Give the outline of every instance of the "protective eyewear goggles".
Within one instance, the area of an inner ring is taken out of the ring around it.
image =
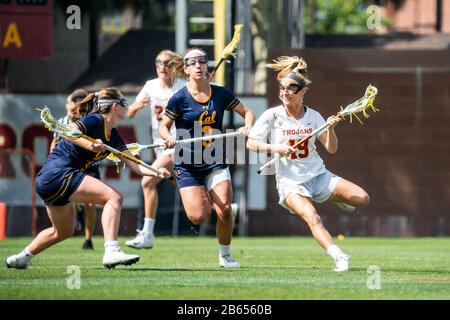
[[[201,64],[205,64],[208,62],[208,58],[206,55],[202,55],[204,56],[192,57],[184,59],[184,62],[185,66],[194,66],[197,62]]]
[[[166,66],[164,67],[168,67],[170,66],[170,62],[172,61],[168,60],[165,60],[167,61],[157,59],[156,61],[155,59],[155,65],[159,67]]]
[[[120,98],[122,99],[98,99],[98,101],[97,103],[99,107],[106,106],[110,105],[114,103],[121,105],[124,109],[127,109],[128,107],[128,101],[124,98]]]
[[[291,84],[287,86],[283,86],[282,84],[279,84],[279,90],[282,91],[286,90],[289,94],[296,94],[302,90],[302,87],[299,85],[295,84]]]

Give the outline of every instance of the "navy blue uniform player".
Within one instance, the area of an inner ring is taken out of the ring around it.
[[[230,247],[233,229],[233,220],[231,210],[231,203],[233,195],[229,170],[226,163],[225,150],[223,146],[223,140],[207,141],[182,147],[175,152],[174,169],[182,200],[186,213],[191,222],[195,224],[203,224],[211,213],[211,201],[213,204],[218,217],[216,230],[219,246],[219,263],[220,267],[235,268],[240,267],[239,263],[231,256]],[[173,148],[176,140],[170,133],[171,126],[175,123],[178,136],[182,135],[186,138],[192,138],[205,132],[215,134],[214,129],[222,131],[224,111],[232,111],[237,113],[245,119],[245,127],[238,129],[247,134],[254,121],[254,114],[228,91],[222,87],[211,85],[207,79],[207,55],[202,49],[194,48],[187,51],[183,59],[183,68],[189,79],[187,85],[176,93],[169,101],[159,130],[161,136],[165,141],[166,147]]]
[[[48,157],[43,167],[36,177],[36,191],[46,204],[56,206],[62,206],[68,204],[70,196],[76,191],[86,175],[85,172],[91,169],[95,163],[102,160],[108,156],[109,152],[106,150],[99,152],[94,152],[83,148],[67,140],[61,140],[56,146],[52,153]],[[99,139],[108,145],[120,151],[125,151],[127,148],[124,142],[115,128],[112,129],[108,137],[106,135],[104,118],[99,114],[90,114],[73,123],[82,133],[94,138]]]
[[[82,137],[71,141],[61,141],[50,155],[36,178],[36,190],[45,202],[47,210],[52,226],[40,232],[32,242],[19,254],[8,257],[6,261],[7,266],[22,269],[27,268],[32,257],[51,246],[71,236],[74,230],[74,210],[70,202],[85,202],[103,205],[102,220],[105,244],[105,253],[103,257],[103,265],[108,268],[114,267],[121,264],[129,265],[139,261],[139,256],[125,254],[119,246],[117,238],[123,197],[119,192],[101,181],[83,172],[89,168],[96,162],[105,158],[108,154],[102,142],[112,147],[122,150],[131,156],[116,128],[117,124],[125,117],[127,104],[120,91],[114,88],[108,88],[89,95],[76,105],[75,116],[81,119],[72,124],[85,133],[100,142],[96,144]],[[132,171],[141,175],[156,175],[153,172],[127,159],[122,158]],[[161,175],[166,177],[170,175],[166,169],[160,169]]]
[[[82,223],[80,222],[84,218],[84,228],[85,240],[81,249],[88,249],[92,250],[93,248],[92,238],[96,223],[96,205],[93,203],[84,203],[84,209],[80,210],[82,206],[74,202],[73,205],[77,213],[77,225]],[[66,125],[78,120],[73,113],[76,107],[76,103],[86,98],[89,93],[83,89],[76,89],[67,97],[66,104],[66,114],[63,118],[59,119],[60,122]],[[96,163],[85,171],[85,173],[94,177],[100,180],[100,173],[98,164]],[[61,141],[62,137],[60,137],[58,133],[54,133],[54,138],[51,144],[50,153],[55,147],[57,142]]]
[[[175,125],[178,132],[190,133],[188,138],[193,138],[195,132],[212,134],[214,129],[222,132],[223,119],[225,111],[232,111],[236,106],[240,104],[239,100],[223,87],[210,85],[210,98],[206,101],[202,102],[196,100],[190,95],[189,90],[186,86],[178,91],[169,101],[165,115],[170,119],[175,121]],[[226,162],[226,154],[224,148],[214,148],[218,144],[214,144],[210,141],[205,141],[184,145],[180,145],[174,165],[175,174],[180,188],[191,186],[205,186],[205,179],[213,170],[229,168]],[[208,154],[214,161],[205,162],[203,158],[197,155],[205,154],[205,148],[211,147],[211,151]],[[216,140],[217,143],[221,143],[221,140]]]

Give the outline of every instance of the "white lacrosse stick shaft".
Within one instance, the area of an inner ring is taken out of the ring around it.
[[[305,141],[309,139],[322,131],[327,130],[330,125],[331,124],[325,123],[323,125],[316,129],[311,133],[307,136],[301,139],[295,143],[292,147],[296,147]],[[274,158],[266,163],[257,170],[258,175],[259,174],[266,168],[270,166],[280,159],[280,155],[278,153]]]
[[[237,131],[229,133],[212,135],[200,137],[181,140],[176,141],[176,144],[186,144],[201,141],[205,141],[213,139],[218,139],[237,136],[239,135],[243,135],[243,133]],[[145,146],[145,149],[166,147],[165,146],[165,144],[152,144]]]
[[[362,112],[367,117],[364,110],[368,107],[374,108],[372,104],[374,99],[378,92],[377,88],[371,85],[369,85],[366,89],[364,96],[356,101],[347,106],[346,108],[337,113],[337,116],[342,117],[354,114],[357,119],[359,120],[356,114],[358,112]],[[303,142],[309,139],[319,133],[326,130],[330,126],[328,123],[324,123],[323,125],[315,130],[309,135],[301,139],[295,143],[292,147],[296,147]],[[280,157],[278,154],[277,156],[262,166],[256,171],[259,175],[262,171],[264,169],[276,162]]]

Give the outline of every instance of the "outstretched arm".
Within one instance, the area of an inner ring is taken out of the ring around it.
[[[161,178],[166,178],[170,176],[171,175],[169,171],[164,168],[159,168],[158,170],[161,174],[159,175],[156,173],[126,158],[119,156],[119,158],[127,164],[134,173],[144,176],[157,176]],[[126,150],[122,152],[130,156],[134,157],[130,151]]]
[[[237,113],[243,118],[244,118],[245,123],[244,127],[240,128],[239,131],[241,131],[245,134],[249,134],[250,130],[253,125],[255,118],[253,112],[248,108],[241,103],[240,103],[232,110]]]
[[[128,109],[127,115],[129,118],[133,118],[136,114],[146,106],[148,106],[150,102],[150,98],[148,97],[146,97],[140,100],[136,100],[133,104],[131,104]]]

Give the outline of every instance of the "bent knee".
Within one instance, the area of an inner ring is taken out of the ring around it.
[[[205,222],[207,219],[209,215],[210,214],[205,213],[201,213],[201,214],[188,215],[188,217],[191,222],[196,225],[199,225]]]
[[[144,189],[152,189],[156,188],[156,186],[161,179],[161,178],[153,176],[145,176],[141,181],[141,187]]]
[[[67,227],[58,229],[54,229],[54,231],[52,235],[53,237],[54,238],[60,241],[64,240],[70,237],[74,234],[75,230],[75,229],[72,225],[71,227]]]
[[[114,191],[114,193],[113,191],[109,197],[108,202],[114,205],[115,206],[122,207],[123,201],[123,196],[121,193]]]
[[[223,205],[216,207],[216,212],[218,216],[219,217],[223,219],[226,218],[231,218],[232,216],[231,204],[226,204],[224,205]]]

